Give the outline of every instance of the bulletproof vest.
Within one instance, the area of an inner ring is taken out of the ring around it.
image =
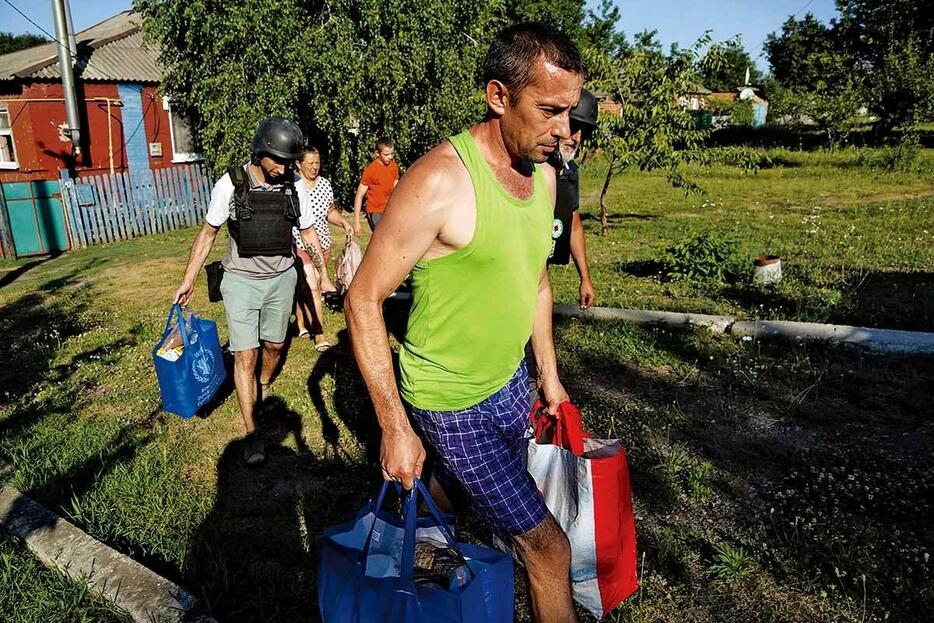
[[[289,181],[277,190],[252,190],[242,166],[233,166],[228,171],[235,188],[233,197],[235,218],[229,218],[227,222],[229,233],[237,243],[238,252],[241,257],[262,256],[292,256],[292,240],[291,229],[297,224],[299,213],[298,198],[293,183]]]

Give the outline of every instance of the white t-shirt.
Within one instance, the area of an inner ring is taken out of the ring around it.
[[[307,195],[310,201],[312,220],[312,225],[319,237],[322,250],[326,251],[331,247],[332,241],[327,219],[327,215],[334,201],[333,189],[328,179],[319,176],[313,189],[308,187],[307,181],[303,179],[301,183],[296,182],[296,188],[300,195]]]
[[[261,279],[274,277],[291,268],[294,263],[294,256],[264,256],[240,257],[236,242],[228,233],[227,251],[222,261],[225,270],[244,277]],[[228,172],[216,182],[212,191],[210,203],[205,218],[206,222],[215,227],[221,227],[229,218],[236,220],[233,204],[234,185]],[[303,230],[313,226],[310,199],[307,192],[297,192],[300,212],[298,227]],[[244,165],[248,180],[254,190],[263,187],[251,175],[248,166]],[[297,188],[301,183],[300,178],[296,175],[295,183]],[[277,190],[281,186],[270,186],[268,190]]]

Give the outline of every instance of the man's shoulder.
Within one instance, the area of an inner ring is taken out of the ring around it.
[[[448,183],[466,179],[469,180],[469,174],[457,151],[450,141],[445,141],[432,149],[416,161],[407,171],[406,176],[412,175],[441,183]]]

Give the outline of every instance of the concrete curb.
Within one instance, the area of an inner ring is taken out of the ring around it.
[[[730,328],[730,334],[742,337],[748,336],[758,339],[779,339],[799,341],[824,341],[862,347],[874,352],[888,354],[934,354],[934,333],[860,327],[853,326],[785,321],[736,321]]]
[[[934,333],[790,321],[739,321],[730,316],[725,316],[598,307],[583,311],[574,306],[557,304],[553,307],[555,315],[569,317],[603,320],[622,320],[646,326],[656,326],[674,329],[688,329],[696,327],[705,327],[714,332],[758,339],[767,339],[808,342],[824,342],[859,347],[879,354],[895,354],[934,355]]]
[[[59,517],[8,484],[0,490],[0,524],[25,541],[29,550],[48,566],[56,568],[70,578],[86,582],[93,591],[102,595],[125,611],[138,623],[218,623],[210,617],[195,614],[199,609],[198,600],[184,589],[85,533],[66,520]],[[0,460],[0,475],[11,472],[10,466]]]
[[[581,311],[577,306],[554,304],[554,314],[563,316],[604,320],[622,320],[642,325],[659,326],[675,329],[687,329],[697,327],[705,327],[716,333],[723,333],[728,332],[730,326],[735,322],[735,318],[726,316],[671,312],[638,310],[619,308],[596,307]]]

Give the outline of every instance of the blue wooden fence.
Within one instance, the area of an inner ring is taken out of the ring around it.
[[[72,249],[170,231],[199,224],[207,211],[212,185],[206,167],[201,163],[134,173],[125,172],[111,175],[83,176],[79,178],[69,178],[66,172],[60,180],[62,198],[68,219]]]

